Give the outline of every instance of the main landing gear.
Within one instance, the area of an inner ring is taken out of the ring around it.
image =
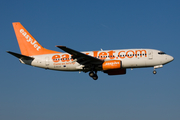
[[[91,77],[95,80],[99,79],[98,78],[97,73],[97,71],[93,72],[92,70],[90,73],[89,71],[89,76]]]

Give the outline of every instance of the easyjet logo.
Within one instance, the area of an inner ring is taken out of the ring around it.
[[[61,55],[56,55],[52,56],[53,63],[54,62],[59,62],[61,59],[61,62],[69,62],[70,60],[73,61],[73,59],[71,59],[69,54],[62,54],[64,55],[59,56]]]
[[[119,62],[106,62],[105,65],[111,65],[112,66],[120,64]]]
[[[42,47],[38,45],[36,40],[34,40],[23,30],[25,29],[20,29],[20,33],[25,37],[27,42],[29,42],[38,52],[41,48]]]
[[[59,62],[60,60],[60,55],[54,55],[52,58],[53,61],[55,62]]]
[[[147,57],[147,51],[145,50],[131,50],[123,51],[125,50],[119,51],[115,50],[117,51],[110,50],[112,51],[105,51],[107,52],[103,51],[104,52],[98,51],[93,51],[89,53],[85,53],[85,54],[98,58],[103,60],[108,59],[115,60],[115,59],[119,60],[117,59],[133,58]],[[52,56],[53,63],[54,62],[60,62],[58,61],[65,62],[69,62],[74,60],[70,57],[72,56],[68,54],[58,54],[60,55],[56,55]],[[120,63],[117,62],[113,62],[109,63],[105,63],[111,65],[116,65]]]
[[[121,61],[117,60],[113,60],[111,61],[105,61],[102,65],[103,70],[117,69],[120,69],[121,67]]]
[[[111,50],[113,51],[103,52],[105,51],[101,52],[97,51],[93,51],[93,56],[97,58],[104,59],[108,59],[106,58],[113,59],[117,59],[122,58],[120,59],[129,58],[137,57],[135,58],[140,57],[147,57],[147,53],[146,50],[133,50],[123,51],[125,50],[121,51],[115,51]],[[116,53],[117,56],[116,57],[114,53]],[[88,54],[87,52],[86,54]]]
[[[132,51],[134,50],[129,50],[127,51],[121,51],[118,53],[118,57],[120,57],[122,59],[126,58],[125,57],[130,58],[137,57],[135,58],[140,57],[144,57],[142,56],[147,57],[147,53],[146,50],[138,50]]]

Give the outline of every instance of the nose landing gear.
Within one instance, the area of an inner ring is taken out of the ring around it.
[[[158,72],[155,70],[154,69],[153,74],[156,74]]]
[[[158,66],[154,66],[154,68],[153,74],[156,74],[158,72],[154,69],[160,68],[164,67],[162,66],[164,65],[156,65]]]

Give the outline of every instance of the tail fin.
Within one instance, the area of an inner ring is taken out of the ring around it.
[[[13,24],[12,22],[14,29],[17,39],[21,52],[22,55],[30,56],[37,55],[47,54],[60,53],[60,52],[49,50],[42,47],[30,33],[22,26],[20,22],[14,22]]]

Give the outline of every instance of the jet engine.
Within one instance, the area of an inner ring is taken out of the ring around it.
[[[122,61],[118,60],[114,60],[110,61],[106,61],[102,64],[102,68],[103,72],[108,74],[109,75],[117,75],[126,74],[126,69],[123,69],[122,66]]]

